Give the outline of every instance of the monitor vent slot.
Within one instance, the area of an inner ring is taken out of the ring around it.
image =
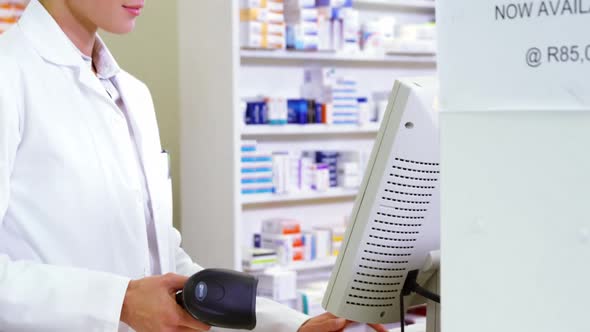
[[[419,227],[423,225],[421,224],[414,224],[396,223],[388,222],[376,219],[375,222],[377,223],[394,226],[411,227]]]
[[[412,249],[415,247],[413,246],[396,246],[381,244],[370,242],[365,243],[370,246],[379,247],[379,248],[398,249]]]
[[[412,255],[410,254],[390,253],[384,252],[374,251],[368,250],[364,250],[364,252],[370,254],[387,256],[396,257],[407,257]]]
[[[405,242],[414,242],[417,240],[415,239],[409,239],[395,238],[385,237],[381,236],[369,235],[369,237],[375,239],[388,241]]]
[[[381,263],[388,264],[406,264],[409,262],[407,261],[396,261],[384,260],[380,260],[363,257],[361,259],[369,262]]]
[[[361,272],[357,272],[357,275],[361,276],[368,277],[383,279],[400,279],[404,277],[403,275],[397,274],[392,275],[380,274],[379,275],[368,273]]]
[[[377,212],[377,215],[397,219],[406,219],[421,220],[425,218],[423,215],[417,215],[419,216],[411,215],[413,216],[397,214],[392,214],[384,212]]]
[[[396,156],[395,160],[404,163],[419,165],[433,166],[438,167],[439,165],[439,163],[426,162],[409,160],[410,159],[398,158]]]
[[[399,234],[419,234],[419,232],[417,231],[401,231],[389,230],[380,228],[372,227],[372,231],[373,230],[381,232]]]
[[[392,173],[389,175],[398,178],[409,180],[417,181],[434,182],[438,181],[438,179],[436,178],[423,178],[419,177],[405,176],[397,174]]]
[[[383,196],[382,198],[389,201],[401,203],[410,204],[414,205],[415,204],[419,205],[422,204],[428,204],[431,202],[427,201],[416,201],[400,199],[392,198],[394,197]]]
[[[400,290],[394,289],[396,290],[382,290],[368,289],[362,288],[352,287],[351,286],[352,290],[364,292],[375,293],[396,293]]]
[[[358,306],[369,307],[389,307],[393,305],[391,304],[376,304],[362,303],[358,302],[346,301],[347,304]]]
[[[400,207],[392,206],[385,204],[382,203],[380,206],[386,209],[391,209],[399,211],[412,212],[425,212],[428,210],[426,209],[413,209]]]
[[[402,283],[397,283],[379,282],[373,282],[361,280],[355,280],[356,283],[361,284],[377,286],[397,286],[401,284]]]
[[[355,278],[347,297],[347,303],[362,306],[374,307],[375,306],[391,306],[401,289],[403,275],[398,274],[389,276],[360,273],[357,272],[358,278]]]
[[[414,193],[399,191],[389,189],[385,189],[385,191],[394,194],[404,195],[406,196],[425,197],[431,197],[432,195],[433,194],[415,193]]]
[[[399,170],[410,172],[420,173],[425,174],[436,174],[440,173],[438,171],[424,170],[409,168],[397,166],[393,165],[392,168]]]
[[[413,185],[400,183],[391,181],[387,181],[387,184],[394,186],[417,189],[435,189],[435,187],[433,186],[429,186]]]
[[[394,158],[389,170],[384,176],[377,202],[376,210],[372,212],[372,216],[366,229],[365,247],[357,258],[355,276],[346,293],[346,304],[362,307],[388,307],[392,306],[400,292],[413,255],[413,251],[422,231],[428,215],[431,202],[435,197],[439,179],[439,164],[435,162],[414,160],[410,158]]]
[[[361,299],[370,300],[391,300],[396,298],[394,297],[380,297],[374,296],[376,297],[368,296],[363,296],[354,294],[350,294],[350,297]]]
[[[361,264],[359,267],[371,270],[384,271],[403,271],[406,269],[404,268],[394,268],[382,267],[376,266],[366,265]]]

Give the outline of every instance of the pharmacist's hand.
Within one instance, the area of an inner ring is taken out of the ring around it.
[[[181,332],[208,331],[211,327],[193,318],[181,307],[175,302],[175,293],[183,287],[188,278],[186,277],[169,273],[165,275],[145,278],[131,281],[128,286],[125,296],[121,316],[121,320],[138,332]]]
[[[298,332],[338,332],[343,331],[345,327],[355,322],[353,322],[342,318],[339,318],[334,315],[330,313],[324,313],[324,314],[314,317],[305,322],[299,329]],[[388,332],[382,325],[378,324],[367,324],[372,327],[374,331],[379,332]]]

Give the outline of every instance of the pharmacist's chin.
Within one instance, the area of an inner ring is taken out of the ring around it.
[[[117,34],[121,35],[129,33],[133,31],[135,27],[136,23],[136,17],[129,17],[128,13],[123,12],[115,19],[114,15],[108,24],[99,28],[103,30],[113,34]]]

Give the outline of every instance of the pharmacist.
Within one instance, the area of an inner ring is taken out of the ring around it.
[[[131,32],[143,6],[142,0],[33,0],[17,25],[0,37],[0,331],[184,331],[209,330],[208,326],[193,319],[176,304],[173,295],[191,275],[200,269],[180,247],[180,235],[172,226],[171,196],[167,157],[162,153],[154,109],[148,89],[140,82],[120,69],[106,47],[96,35],[98,27],[114,33]],[[268,300],[258,299],[258,331],[339,331],[347,322],[328,314],[310,318]]]

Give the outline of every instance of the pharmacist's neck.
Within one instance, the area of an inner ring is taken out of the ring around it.
[[[76,47],[84,54],[88,56],[92,56],[92,52],[96,38],[98,27],[86,19],[77,16],[65,2],[66,1],[46,1],[40,0],[41,3]]]

